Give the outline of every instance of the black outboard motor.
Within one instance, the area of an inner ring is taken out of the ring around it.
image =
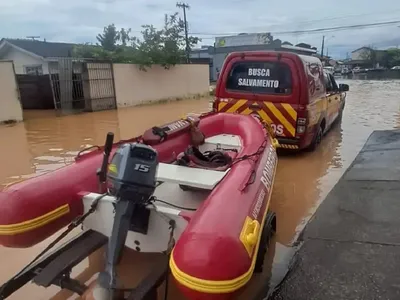
[[[115,216],[111,235],[108,242],[107,257],[105,271],[100,273],[98,280],[100,287],[108,291],[107,299],[112,299],[117,287],[115,268],[119,261],[126,239],[130,226],[133,213],[135,209],[145,206],[152,195],[156,187],[156,176],[158,165],[158,156],[156,151],[149,146],[143,144],[133,143],[123,145],[116,151],[108,168],[107,182],[109,194],[115,196],[117,200],[115,207]]]

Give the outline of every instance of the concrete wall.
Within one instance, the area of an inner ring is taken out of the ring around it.
[[[116,98],[118,107],[132,106],[161,100],[188,97],[194,95],[205,94],[209,93],[209,66],[192,64],[184,65],[177,65],[167,70],[160,66],[154,66],[146,71],[140,71],[137,65],[129,64],[114,64],[114,71]]]
[[[10,48],[10,49],[5,55],[0,58],[3,60],[9,60],[14,62],[15,73],[19,75],[20,74],[26,74],[25,70],[25,66],[33,66],[42,65],[43,74],[48,74],[48,63],[42,59],[34,57],[25,53],[14,48]]]
[[[7,121],[23,121],[23,116],[21,104],[19,100],[19,92],[16,81],[13,63],[9,61],[0,61],[0,119],[0,123]]]
[[[351,59],[354,60],[365,60],[366,58],[369,54],[371,50],[367,48],[361,48],[351,53]]]

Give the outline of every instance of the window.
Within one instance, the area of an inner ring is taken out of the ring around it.
[[[334,91],[338,91],[339,89],[339,87],[333,75],[331,74],[329,74],[330,80],[331,78],[332,87]]]
[[[325,81],[326,91],[328,93],[334,92],[339,90],[338,84],[337,84],[335,79],[333,75],[328,73],[325,73],[324,71],[324,77]]]
[[[28,75],[43,75],[42,65],[31,65],[29,66],[24,66],[25,70],[25,73]]]
[[[244,61],[233,64],[227,79],[226,89],[234,91],[247,92],[263,94],[291,94],[292,84],[291,70],[287,64],[279,62],[270,62]]]
[[[328,93],[333,91],[333,85],[329,76],[330,75],[325,72],[324,73],[324,78],[326,90],[327,94]]]

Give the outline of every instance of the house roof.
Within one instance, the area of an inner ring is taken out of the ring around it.
[[[366,49],[373,50],[369,47],[363,46],[365,47],[361,47],[356,49],[351,52],[352,53],[356,52],[362,49]]]
[[[317,50],[309,48],[305,48],[297,46],[290,45],[286,44],[282,44],[281,47],[282,48],[287,49],[304,52],[311,53],[316,53],[317,51]]]
[[[74,48],[75,44],[67,43],[50,42],[33,40],[21,39],[0,39],[0,45],[4,41],[14,46],[18,47],[42,57],[46,58],[47,57],[68,57],[72,56],[73,46]]]

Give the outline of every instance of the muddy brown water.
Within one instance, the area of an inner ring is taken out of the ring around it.
[[[272,275],[272,282],[277,283],[284,274],[288,260],[292,252],[290,247],[306,223],[355,157],[365,142],[372,130],[400,128],[400,81],[362,81],[338,80],[351,86],[342,122],[336,125],[327,135],[315,153],[304,153],[296,155],[280,155],[272,199],[271,209],[277,213],[277,234],[267,256],[268,267],[263,274],[256,275],[239,299],[249,299],[263,287]],[[54,170],[71,163],[77,152],[89,145],[102,144],[108,131],[114,131],[116,139],[125,139],[140,134],[149,127],[178,118],[189,112],[200,112],[208,110],[209,99],[202,99],[110,111],[57,117],[50,111],[25,111],[26,122],[10,126],[0,126],[0,184],[4,185]],[[48,244],[51,238],[30,249],[11,249],[0,247],[0,284],[12,276]],[[120,272],[127,285],[132,284],[145,272],[161,261],[163,257],[137,258],[134,252],[126,251]],[[29,284],[8,299],[78,299],[77,297],[56,287],[45,289]],[[88,283],[94,280],[103,265],[103,253],[100,250],[74,269],[73,275]],[[169,299],[183,299],[172,285]]]

